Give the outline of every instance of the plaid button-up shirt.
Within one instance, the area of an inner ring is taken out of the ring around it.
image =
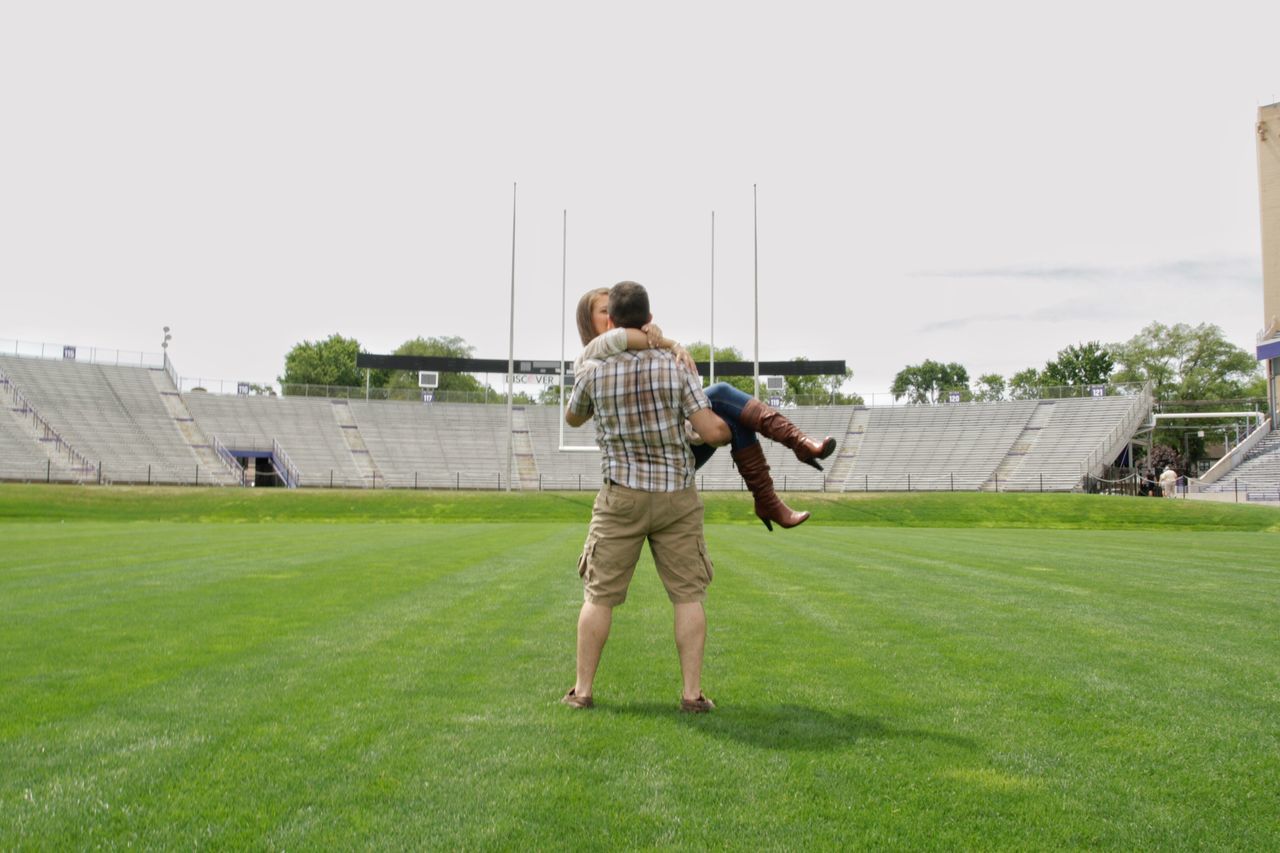
[[[671,492],[694,486],[695,462],[683,432],[683,422],[695,412],[710,407],[699,378],[685,371],[666,350],[623,351],[600,362],[587,362],[576,380],[567,408],[582,418],[594,413],[598,444],[602,452],[602,473],[605,478],[628,488],[653,492]]]

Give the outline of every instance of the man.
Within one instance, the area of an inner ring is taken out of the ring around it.
[[[604,482],[593,506],[593,514],[578,569],[584,585],[584,600],[578,622],[576,682],[561,701],[577,709],[593,706],[593,681],[611,625],[613,608],[623,603],[644,542],[647,538],[659,576],[674,607],[675,636],[682,676],[681,710],[696,713],[709,712],[715,705],[701,693],[701,675],[706,629],[703,601],[713,572],[703,536],[703,506],[694,486],[694,458],[686,442],[683,424],[687,418],[704,441],[718,446],[730,443],[730,429],[711,409],[698,377],[683,369],[667,349],[618,352],[576,378],[565,421],[575,428],[595,416]],[[620,282],[609,291],[609,316],[615,326],[638,329],[652,321],[647,292],[636,282]]]

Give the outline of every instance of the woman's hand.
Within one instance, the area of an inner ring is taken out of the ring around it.
[[[696,364],[685,348],[677,342],[664,336],[660,327],[652,323],[641,327],[641,331],[646,335],[649,347],[654,348],[669,349],[673,354],[678,362],[682,365],[693,375],[698,375]]]
[[[699,446],[705,444],[702,438],[687,420],[684,423],[684,433],[687,443],[692,446]]]
[[[685,367],[694,376],[698,375],[696,363],[686,349],[678,343],[674,343],[671,349],[677,361]]]
[[[655,324],[649,323],[640,328],[646,334],[650,348],[671,348],[672,342],[667,340],[663,335],[661,328]]]

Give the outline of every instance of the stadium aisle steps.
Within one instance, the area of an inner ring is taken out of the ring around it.
[[[385,488],[387,484],[361,433],[360,428],[347,399],[332,399],[331,404],[331,411],[345,442],[354,464],[361,474],[366,486],[376,488],[381,483]]]
[[[184,439],[196,455],[203,470],[207,471],[212,482],[222,486],[242,485],[243,475],[238,469],[234,470],[222,459],[214,449],[210,439],[201,430],[167,372],[163,370],[151,370],[151,379],[165,407]]]

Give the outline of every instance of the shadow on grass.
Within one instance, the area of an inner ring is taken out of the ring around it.
[[[627,705],[597,706],[597,713],[665,718],[713,736],[723,737],[763,749],[827,751],[845,748],[861,741],[901,739],[933,742],[970,750],[977,747],[971,738],[943,732],[895,727],[871,716],[824,710],[791,704],[774,706],[746,705],[721,706],[709,714],[681,714],[669,703],[637,703]]]

